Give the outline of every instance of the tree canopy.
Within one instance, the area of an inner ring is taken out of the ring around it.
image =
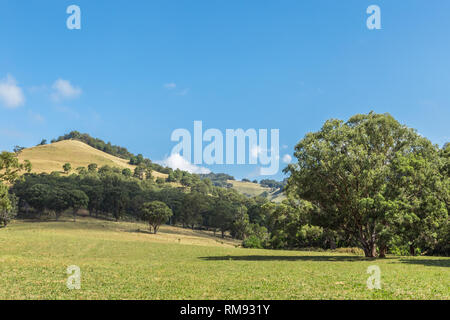
[[[448,188],[444,183],[445,179],[439,169],[439,149],[412,129],[400,124],[391,115],[370,113],[366,115],[355,115],[346,122],[333,119],[326,122],[320,131],[308,134],[295,148],[295,153],[298,163],[289,165],[285,171],[291,175],[288,181],[288,192],[298,198],[307,200],[317,207],[324,226],[338,230],[343,230],[359,242],[367,257],[375,257],[379,247],[381,257],[399,229],[408,230],[401,234],[410,234],[409,242],[414,246],[421,236],[427,235],[442,222],[447,220]]]

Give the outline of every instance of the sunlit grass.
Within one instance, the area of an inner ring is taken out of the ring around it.
[[[0,229],[0,299],[450,299],[450,258],[420,257],[412,258],[392,257],[380,260],[368,260],[358,256],[343,253],[254,250],[236,248],[237,242],[215,238],[209,233],[163,226],[159,235],[148,234],[146,224],[118,223],[81,217],[75,224],[68,219],[60,222],[15,222],[7,228]],[[70,265],[80,266],[82,274],[82,290],[69,290],[66,286],[66,268]],[[369,265],[378,265],[381,270],[382,290],[367,290],[366,281],[369,276],[366,272]]]

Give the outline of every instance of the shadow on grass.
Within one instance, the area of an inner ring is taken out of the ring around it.
[[[367,261],[375,260],[358,256],[321,256],[267,256],[263,255],[259,256],[255,255],[250,256],[220,256],[202,257],[198,258],[207,261],[225,261],[229,260],[240,261],[319,261],[342,262]]]
[[[374,261],[378,260],[381,261],[396,260],[394,263],[414,264],[427,266],[450,267],[450,259],[407,259],[403,258],[399,259],[394,257],[390,258],[377,259],[373,258],[367,258],[359,256],[329,256],[325,255],[303,256],[291,256],[259,255],[250,255],[246,256],[220,256],[200,257],[199,259],[206,261],[253,261],[257,262],[270,261],[298,261],[339,262],[351,262]]]
[[[428,266],[439,267],[445,267],[449,268],[450,266],[450,258],[448,259],[400,259],[400,263],[411,264]]]
[[[124,230],[125,232],[134,233],[146,234],[151,235],[155,235],[155,233],[154,232],[149,230],[150,229],[132,229],[130,230]],[[157,234],[159,234],[158,232]]]

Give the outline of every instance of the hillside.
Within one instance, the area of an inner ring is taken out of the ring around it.
[[[273,192],[271,188],[264,187],[259,184],[251,182],[238,181],[234,180],[228,180],[227,182],[233,185],[233,188],[237,190],[239,192],[248,196],[258,196],[264,193],[265,192],[269,193],[268,194],[267,198],[272,201],[276,202],[280,202],[286,197],[282,194],[273,194],[277,192]]]
[[[111,155],[96,149],[82,142],[75,140],[66,140],[50,144],[24,149],[19,155],[19,160],[29,160],[32,164],[32,172],[39,173],[50,173],[54,171],[62,171],[62,166],[66,163],[70,163],[73,170],[79,167],[87,167],[90,163],[95,163],[100,167],[106,165],[121,168],[128,168],[133,171],[135,166],[128,164],[128,160],[122,159]],[[166,178],[168,176],[158,172],[153,172],[153,176]]]
[[[62,166],[66,163],[71,163],[73,173],[77,167],[86,167],[90,164],[95,163],[100,167],[106,165],[121,168],[128,168],[133,171],[136,166],[130,165],[128,160],[117,157],[94,148],[78,140],[63,140],[55,143],[24,149],[19,155],[19,161],[29,160],[32,164],[32,172],[37,173],[50,173],[54,171],[58,171],[62,172]],[[280,202],[284,199],[284,195],[275,195],[272,189],[250,182],[245,182],[233,180],[226,181],[231,184],[237,191],[248,196],[257,196],[267,192],[269,201]],[[167,175],[159,172],[153,171],[152,175],[156,178],[160,177],[166,179]]]

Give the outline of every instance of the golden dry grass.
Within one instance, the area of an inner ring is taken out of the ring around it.
[[[128,160],[122,159],[96,149],[82,142],[75,140],[66,140],[50,144],[24,149],[19,155],[19,161],[29,160],[32,164],[32,172],[37,173],[50,173],[54,171],[63,171],[62,166],[66,163],[70,163],[72,167],[72,171],[79,167],[86,167],[90,164],[95,163],[100,167],[106,165],[123,169],[128,168],[133,171],[135,166],[128,164]],[[153,176],[157,178],[159,177],[166,178],[168,175],[158,172],[153,172]]]
[[[277,195],[273,195],[271,188],[264,187],[259,184],[254,183],[252,182],[248,182],[232,180],[228,180],[227,182],[233,185],[233,188],[237,190],[237,191],[246,195],[253,196],[258,196],[262,194],[264,192],[268,192],[269,196],[267,197],[272,201],[277,202],[281,202],[285,197],[283,194]]]

